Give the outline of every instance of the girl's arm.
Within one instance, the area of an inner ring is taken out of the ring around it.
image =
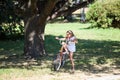
[[[79,43],[78,42],[77,38],[76,37],[73,41],[72,39],[71,42]]]
[[[61,40],[65,40],[67,38],[61,38],[57,37],[54,39]]]
[[[75,37],[74,42],[77,43],[78,43],[78,41]]]

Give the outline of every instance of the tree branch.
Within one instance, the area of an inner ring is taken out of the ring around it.
[[[48,0],[45,5],[45,7],[40,14],[40,21],[44,22],[44,20],[45,22],[47,17],[48,17],[55,6],[55,4],[58,3],[56,2],[60,0]],[[41,18],[42,18],[42,19],[41,20]]]
[[[66,15],[75,11],[78,9],[79,9],[88,5],[89,4],[94,2],[94,0],[86,0],[88,1],[84,1],[78,4],[73,5],[75,6],[70,7],[66,10],[59,11],[54,13],[54,14],[51,15],[53,16],[49,16],[47,20],[51,20],[61,16],[66,16]]]

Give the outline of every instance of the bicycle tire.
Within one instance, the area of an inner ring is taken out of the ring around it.
[[[61,66],[60,55],[59,53],[54,59],[53,61],[53,65],[54,71],[58,71],[59,70]]]

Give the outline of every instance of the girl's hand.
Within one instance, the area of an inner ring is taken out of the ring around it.
[[[72,40],[70,42],[78,43],[78,40],[76,39]]]
[[[55,37],[55,39],[59,40],[59,37]]]

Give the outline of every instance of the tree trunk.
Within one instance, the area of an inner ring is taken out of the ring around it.
[[[39,0],[28,0],[30,1],[26,2],[26,7],[25,5],[26,9],[25,7],[24,17],[25,31],[25,37],[24,50],[24,54],[29,58],[37,58],[41,56],[47,54],[45,53],[44,42],[44,33],[47,17],[49,16],[55,5],[58,0],[47,0],[46,3],[45,7],[41,7],[43,8],[39,14],[38,15],[37,1]]]
[[[47,53],[45,53],[44,42],[44,31],[46,23],[44,20],[42,23],[39,21],[39,16],[35,15],[37,16],[34,16],[25,20],[24,19],[25,25],[25,40],[24,49],[24,53],[27,57],[32,58],[37,58],[42,55]]]

